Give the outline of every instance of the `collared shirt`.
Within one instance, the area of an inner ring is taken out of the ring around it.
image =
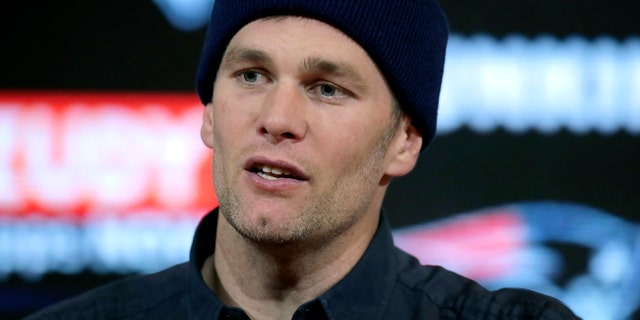
[[[319,297],[300,306],[292,318],[296,320],[392,319],[396,320],[411,319],[578,319],[572,312],[556,299],[527,290],[517,289],[508,289],[489,291],[471,280],[437,266],[421,266],[417,260],[394,246],[389,225],[381,213],[380,225],[366,251],[351,271],[335,285]],[[154,274],[120,280],[48,308],[27,319],[249,319],[242,309],[225,306],[211,289],[205,284],[200,271],[206,258],[214,253],[218,213],[216,209],[202,219],[196,231],[190,254],[190,261]]]

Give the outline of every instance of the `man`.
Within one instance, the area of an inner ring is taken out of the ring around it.
[[[190,261],[153,275],[127,279],[93,291],[39,313],[32,318],[178,318],[261,319],[570,319],[576,316],[555,299],[524,290],[487,291],[474,282],[438,267],[420,266],[416,260],[393,246],[389,227],[381,211],[382,200],[391,179],[411,172],[421,151],[432,140],[447,37],[446,19],[434,0],[400,1],[216,0],[199,68],[198,91],[205,106],[201,135],[204,144],[213,149],[213,179],[220,206],[202,220],[196,232]]]

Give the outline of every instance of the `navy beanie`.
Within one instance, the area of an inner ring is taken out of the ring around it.
[[[438,104],[448,32],[446,17],[436,0],[215,0],[197,73],[197,91],[203,104],[209,103],[212,98],[214,81],[225,50],[231,39],[242,27],[255,20],[270,16],[298,16],[312,18],[328,24],[342,31],[362,47],[376,64],[380,70],[400,105],[402,110],[411,116],[413,124],[423,136],[423,149],[431,142],[435,134]]]

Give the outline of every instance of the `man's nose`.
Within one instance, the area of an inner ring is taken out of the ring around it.
[[[260,133],[273,143],[278,143],[282,141],[288,141],[295,142],[303,139],[307,133],[308,125],[306,115],[307,100],[303,88],[294,84],[279,83],[266,95],[262,105],[260,116],[258,120],[258,129]]]

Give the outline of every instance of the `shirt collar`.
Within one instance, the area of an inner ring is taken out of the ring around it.
[[[385,216],[382,212],[378,227],[369,245],[360,259],[349,273],[333,287],[318,298],[322,303],[329,317],[333,319],[380,319],[390,299],[397,273],[394,269],[396,255],[390,228]]]
[[[190,304],[189,308],[190,312],[189,318],[200,319],[208,319],[206,318],[218,319],[224,307],[224,305],[212,290],[206,284],[201,273],[202,266],[207,258],[214,253],[217,227],[218,209],[216,209],[203,217],[196,229],[190,253],[189,269],[190,297]]]
[[[381,214],[380,223],[371,242],[361,258],[347,275],[335,285],[317,299],[322,305],[327,316],[331,319],[375,319],[380,317],[387,305],[395,280],[397,272],[393,272],[394,264],[394,247],[390,228],[385,216]],[[214,253],[218,213],[216,208],[204,217],[199,224],[196,230],[190,253],[190,286],[191,316],[196,318],[218,316],[225,306],[215,294],[205,283],[200,271],[207,257]]]

